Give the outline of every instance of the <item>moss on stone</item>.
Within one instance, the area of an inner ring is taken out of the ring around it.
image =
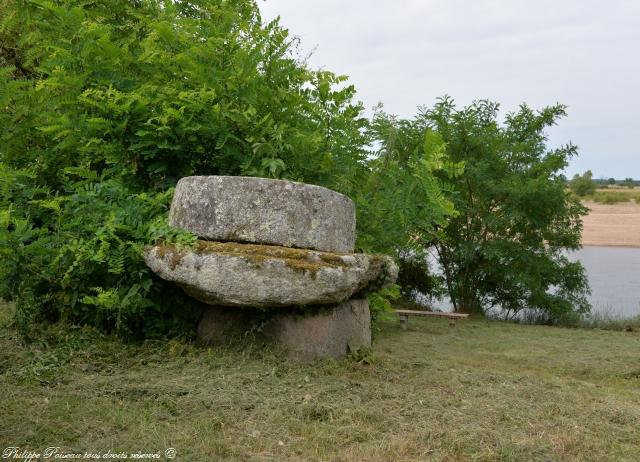
[[[171,259],[170,266],[173,271],[181,262],[185,255],[185,253],[177,250],[174,246],[170,245],[161,244],[156,246],[156,251],[158,256],[163,259],[168,255],[169,255]]]
[[[341,254],[271,245],[248,244],[231,242],[220,242],[199,240],[194,251],[201,254],[210,254],[214,253],[242,258],[253,264],[260,265],[269,260],[276,260],[283,261],[286,266],[294,270],[309,272],[314,278],[322,268],[345,268],[350,265],[342,258],[347,254]]]
[[[212,254],[217,254],[241,258],[250,263],[259,267],[267,261],[282,261],[291,270],[308,272],[314,279],[322,268],[347,268],[351,266],[345,259],[354,254],[332,253],[306,249],[291,248],[281,246],[198,240],[194,248],[187,250],[201,255]],[[172,270],[179,266],[187,252],[178,251],[173,245],[161,244],[156,246],[157,255],[163,259],[170,257],[170,266]],[[381,255],[368,255],[370,264],[374,268],[380,268],[380,281],[376,281],[375,285],[382,285],[381,281],[386,280],[385,257]]]

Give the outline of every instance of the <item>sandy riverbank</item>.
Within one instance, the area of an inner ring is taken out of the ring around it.
[[[590,212],[583,220],[584,226],[582,243],[586,246],[609,246],[640,247],[640,204],[634,202],[620,203],[612,205],[605,205],[592,202],[585,202],[585,205],[590,208]]]

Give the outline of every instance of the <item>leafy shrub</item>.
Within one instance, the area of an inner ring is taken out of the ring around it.
[[[264,25],[254,0],[204,0],[194,1],[62,0],[43,2],[4,1],[0,5],[0,257],[0,297],[15,300],[17,322],[25,331],[35,319],[65,319],[134,337],[172,335],[191,332],[200,306],[177,289],[150,274],[142,259],[143,246],[161,239],[189,246],[193,236],[168,229],[164,224],[173,185],[182,176],[196,174],[254,175],[289,178],[341,189],[342,177],[353,176],[364,167],[367,121],[362,116],[362,105],[352,102],[355,89],[344,84],[345,78],[326,72],[313,72],[294,57],[296,43],[275,21]]]
[[[592,178],[593,176],[592,171],[588,171],[581,175],[576,174],[569,183],[569,188],[576,194],[581,197],[592,195],[596,190],[596,185]]]
[[[588,211],[573,194],[567,194],[565,179],[560,175],[570,158],[576,154],[576,148],[570,144],[557,149],[547,149],[545,129],[565,114],[564,106],[558,105],[535,111],[524,105],[500,122],[497,102],[478,101],[460,110],[450,98],[444,97],[432,108],[425,108],[412,120],[395,122],[402,133],[393,137],[402,141],[392,153],[392,159],[398,161],[416,152],[416,147],[430,132],[439,135],[436,144],[443,150],[442,157],[448,165],[461,168],[433,170],[440,181],[440,188],[445,199],[455,210],[442,226],[418,226],[410,234],[417,249],[433,250],[442,274],[449,297],[456,311],[485,313],[495,307],[514,313],[524,309],[538,310],[554,322],[588,311],[588,283],[584,269],[580,264],[569,261],[565,254],[567,249],[576,249],[580,247],[581,217]]]
[[[402,297],[408,300],[414,298],[414,293],[428,294],[430,296],[437,299],[444,296],[443,283],[442,276],[434,272],[430,265],[427,257],[424,253],[414,250],[411,252],[405,252],[398,257],[399,267],[398,283],[402,289]]]
[[[165,334],[178,334],[192,327],[198,315],[198,305],[180,291],[152,276],[141,258],[143,246],[159,239],[171,240],[178,245],[191,245],[195,236],[166,227],[164,217],[173,190],[151,194],[128,192],[119,181],[98,178],[84,179],[69,183],[65,194],[51,195],[25,186],[14,173],[5,169],[0,171],[0,179],[3,189],[0,241],[1,268],[4,276],[0,284],[0,292],[6,300],[16,300],[16,319],[19,328],[26,334],[34,321],[65,319],[74,322],[90,324],[107,331],[114,330],[121,334],[155,336]],[[26,208],[32,215],[28,218],[20,211]],[[25,203],[23,207],[13,208],[19,202]]]
[[[382,313],[392,313],[393,311],[392,301],[400,297],[400,285],[395,284],[388,287],[369,294],[368,297],[372,319],[377,319]]]
[[[365,174],[356,177],[348,190],[356,202],[359,231],[357,245],[360,250],[394,255],[400,267],[398,286],[394,292],[381,292],[369,297],[373,316],[391,309],[391,303],[402,294],[409,298],[414,291],[427,292],[431,295],[438,295],[437,277],[431,274],[424,258],[424,250],[417,242],[436,238],[437,231],[455,212],[452,202],[446,199],[443,193],[443,184],[435,177],[437,172],[452,178],[461,173],[464,164],[449,162],[445,152],[445,145],[440,134],[386,114],[380,106],[374,116],[370,129],[370,137],[379,148],[370,154]]]

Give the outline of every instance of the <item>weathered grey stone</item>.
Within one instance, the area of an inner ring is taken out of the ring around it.
[[[191,296],[207,304],[225,306],[280,307],[294,305],[338,304],[359,293],[379,288],[394,282],[398,272],[397,266],[390,257],[378,255],[354,254],[339,254],[275,246],[199,241],[196,248],[180,251],[171,246],[160,246],[150,247],[145,250],[145,263],[161,278],[178,284]]]
[[[295,359],[305,361],[327,357],[342,358],[349,352],[354,352],[361,348],[371,346],[370,312],[367,299],[351,299],[326,312],[310,316],[277,315],[267,327],[266,334],[277,345],[285,349],[289,356]]]
[[[339,358],[350,352],[371,345],[370,317],[368,301],[364,299],[352,299],[335,306],[309,313],[303,313],[291,310],[285,313],[278,312],[269,316],[252,309],[233,309],[226,307],[210,307],[204,314],[198,328],[198,336],[203,343],[210,345],[225,345],[250,338],[281,348],[293,359],[304,361],[327,357]]]
[[[288,247],[305,248],[333,252],[353,252],[355,240],[355,206],[352,200],[341,194],[322,187],[287,181],[250,177],[224,176],[194,176],[182,178],[177,184],[170,212],[169,221],[171,226],[182,228],[208,240],[280,245]]]

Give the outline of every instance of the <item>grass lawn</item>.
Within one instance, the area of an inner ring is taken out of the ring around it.
[[[408,331],[401,331],[393,320],[378,322],[372,354],[340,361],[322,361],[307,365],[294,364],[262,350],[239,351],[201,348],[175,341],[128,345],[86,329],[48,328],[41,342],[23,346],[10,325],[11,307],[0,307],[0,445],[40,452],[48,446],[60,446],[64,452],[160,452],[164,461],[166,448],[175,448],[177,461],[254,460],[336,460],[347,461],[462,460],[485,461],[636,461],[640,459],[640,333],[527,326],[479,320],[460,321],[454,330],[441,319],[410,319]]]

